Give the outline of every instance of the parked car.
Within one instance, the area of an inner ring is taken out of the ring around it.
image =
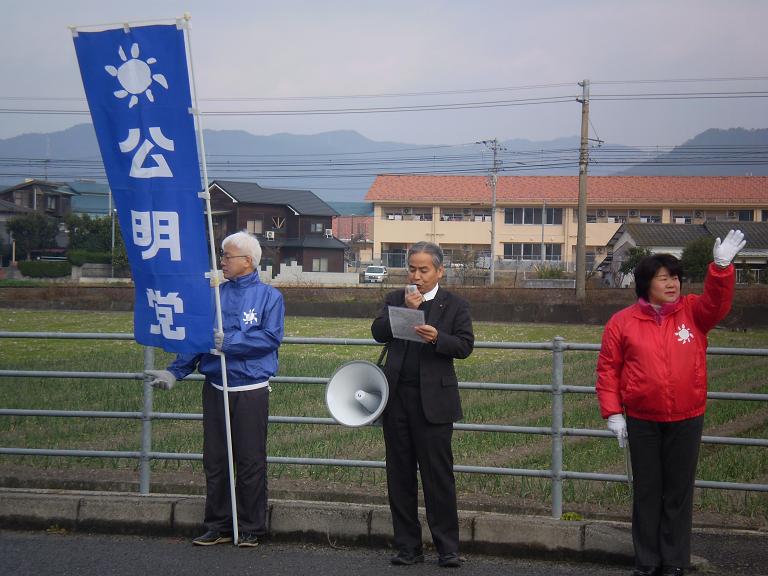
[[[386,267],[382,266],[368,266],[365,271],[363,277],[363,282],[370,283],[383,283],[388,273]]]

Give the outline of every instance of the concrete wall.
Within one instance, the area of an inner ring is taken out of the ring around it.
[[[472,317],[477,321],[603,324],[617,311],[635,301],[634,291],[627,289],[588,289],[585,303],[577,303],[573,290],[477,287],[473,288],[450,287],[453,291],[470,301]],[[40,287],[12,287],[0,286],[0,308],[100,310],[132,310],[135,291],[132,286],[98,285],[94,286],[65,284],[59,282]],[[310,316],[372,318],[377,313],[387,292],[398,287],[387,285],[363,285],[352,287],[327,287],[307,281],[304,285],[294,282],[278,286],[285,298],[287,315]],[[742,329],[768,326],[768,285],[737,288],[733,309],[722,325]],[[700,292],[701,286],[686,286],[683,291]]]

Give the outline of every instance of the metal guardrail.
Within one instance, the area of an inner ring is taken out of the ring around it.
[[[459,382],[460,389],[539,392],[551,394],[552,423],[550,427],[539,427],[485,424],[455,423],[453,429],[462,431],[514,433],[550,436],[552,441],[550,470],[454,465],[454,471],[462,473],[489,474],[550,478],[552,486],[552,516],[559,519],[562,514],[562,484],[564,480],[628,482],[626,475],[563,470],[563,436],[613,438],[611,431],[563,427],[564,394],[596,394],[593,386],[564,385],[564,358],[567,351],[599,351],[600,345],[569,343],[559,336],[549,342],[532,343],[514,342],[475,342],[475,349],[530,350],[550,350],[552,354],[552,379],[549,385],[475,382]],[[144,384],[143,406],[141,411],[131,412],[15,409],[0,408],[0,416],[33,417],[123,418],[143,421],[140,451],[113,451],[0,447],[0,454],[19,455],[124,458],[138,459],[140,466],[140,494],[148,494],[150,490],[150,464],[152,460],[202,460],[202,454],[155,452],[151,451],[151,424],[153,420],[202,420],[202,414],[153,412],[153,389],[143,372],[95,372],[24,370],[0,370],[0,377],[22,377],[142,380]],[[132,333],[0,332],[1,338],[134,340]],[[385,468],[385,461],[288,457],[268,457],[268,463],[277,464]],[[282,344],[311,345],[381,346],[372,339],[314,338],[285,337]],[[768,492],[768,484],[726,482],[697,480],[695,486],[703,488]],[[768,439],[732,437],[703,436],[702,443],[747,446],[768,447]],[[331,418],[269,416],[269,423],[305,425],[339,425]],[[708,392],[708,399],[768,402],[768,394]],[[711,355],[768,356],[768,349],[754,348],[725,348],[711,347],[706,352]],[[292,383],[326,385],[328,378],[280,376],[272,378],[271,383]],[[154,368],[154,348],[144,347],[144,370]],[[186,380],[204,380],[201,375],[191,375]]]

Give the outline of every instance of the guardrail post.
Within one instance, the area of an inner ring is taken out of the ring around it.
[[[140,473],[139,488],[140,494],[150,494],[150,477],[151,465],[149,454],[151,450],[152,433],[153,392],[153,388],[150,383],[151,378],[145,377],[143,381],[143,387],[142,428],[139,469]],[[154,369],[155,352],[153,347],[144,346],[144,370]]]
[[[562,483],[563,449],[562,431],[563,425],[563,374],[564,338],[558,336],[553,339],[552,391],[552,449],[551,462],[552,484],[552,517],[558,519],[562,517]]]

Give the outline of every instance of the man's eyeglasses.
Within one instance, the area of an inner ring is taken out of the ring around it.
[[[220,254],[218,258],[222,261],[228,261],[235,258],[247,258],[250,256],[246,255],[238,255]]]

